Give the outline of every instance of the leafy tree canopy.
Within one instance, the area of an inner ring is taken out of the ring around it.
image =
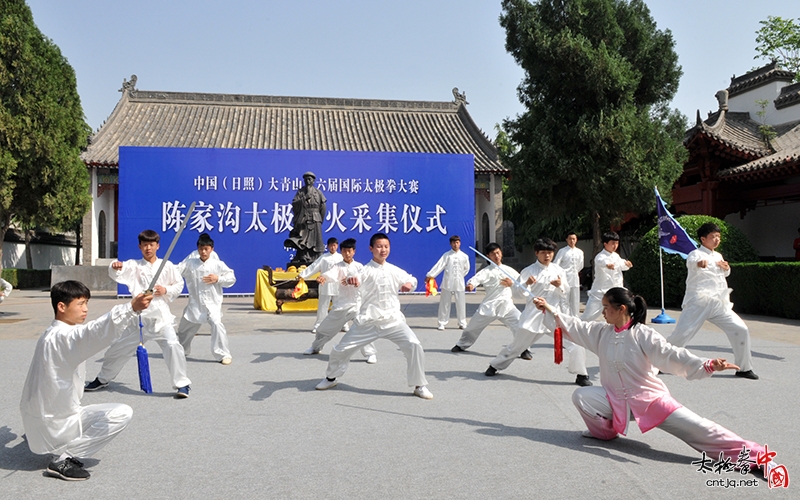
[[[756,31],[756,50],[757,54],[753,59],[765,59],[778,61],[780,66],[795,73],[795,81],[800,81],[800,17],[796,22],[792,19],[783,19],[782,17],[768,16],[767,20],[760,21],[762,27]]]
[[[687,118],[666,106],[677,91],[680,73],[671,32],[658,30],[645,4],[639,0],[541,0],[532,4],[526,0],[503,0],[500,22],[506,31],[506,48],[527,74],[517,90],[526,111],[515,119],[505,121],[503,127],[517,148],[503,158],[511,170],[507,205],[522,241],[530,241],[546,231],[558,238],[567,228],[592,227],[599,248],[600,227],[619,222],[626,213],[654,211],[653,185],[668,193],[681,172],[686,152],[681,144]]]
[[[79,156],[91,130],[84,120],[74,71],[55,44],[41,33],[34,23],[31,11],[23,0],[0,0],[0,242],[13,221],[24,227],[49,226],[58,229],[73,228],[87,211],[90,203],[88,172]]]

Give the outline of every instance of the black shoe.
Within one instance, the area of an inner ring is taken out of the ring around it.
[[[758,380],[759,378],[752,370],[748,370],[746,371],[739,371],[735,372],[736,376],[748,379],[754,380]]]
[[[88,383],[84,388],[85,391],[95,391],[104,388],[109,384],[100,382],[98,378],[95,378],[92,382]]]
[[[190,386],[188,385],[178,389],[175,395],[176,400],[177,399],[184,399],[189,397]]]
[[[463,352],[466,350],[457,345],[455,345],[452,349],[451,347],[451,352]]]
[[[521,353],[519,357],[520,359],[527,360],[532,360],[532,353],[527,349]]]
[[[491,377],[491,376],[495,376],[497,372],[497,368],[496,370],[491,364],[485,372],[485,375]]]
[[[80,481],[89,479],[91,474],[83,468],[83,463],[72,457],[67,457],[66,459],[58,462],[54,461],[50,463],[46,471],[47,475],[69,481]]]
[[[586,375],[577,375],[575,382],[575,384],[580,386],[582,387],[591,386],[593,385],[588,376]]]

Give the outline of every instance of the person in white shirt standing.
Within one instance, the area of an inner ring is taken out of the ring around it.
[[[553,263],[562,268],[565,272],[565,276],[569,289],[568,303],[571,315],[576,316],[580,315],[580,282],[579,273],[584,267],[584,252],[577,247],[578,238],[576,233],[570,231],[566,238],[567,246],[560,249],[557,253]]]
[[[464,279],[470,268],[469,258],[465,253],[460,251],[461,241],[459,236],[455,235],[450,237],[451,250],[444,253],[437,262],[426,275],[426,280],[435,279],[440,273],[444,272],[440,289],[440,300],[438,312],[438,330],[444,330],[450,318],[451,301],[455,298],[458,327],[462,330],[467,326],[465,300],[465,286]]]
[[[749,330],[744,322],[732,309],[733,305],[730,300],[731,289],[728,288],[726,278],[731,272],[729,263],[715,250],[721,242],[720,228],[715,223],[705,223],[696,231],[702,244],[699,248],[689,253],[686,263],[688,271],[685,296],[682,305],[682,312],[678,320],[674,331],[667,339],[672,345],[683,347],[694,337],[706,320],[717,326],[727,335],[735,357],[734,364],[739,367],[736,376],[755,380],[759,378],[752,370],[752,361]]]
[[[427,388],[427,382],[424,371],[424,351],[417,337],[407,324],[401,310],[398,291],[409,292],[416,288],[417,280],[410,274],[386,261],[390,253],[390,240],[386,234],[376,233],[370,238],[370,248],[373,258],[362,270],[359,276],[347,279],[348,284],[360,288],[361,306],[352,328],[331,351],[325,378],[316,386],[316,390],[327,390],[339,384],[337,378],[344,374],[355,351],[379,338],[386,339],[396,344],[405,355],[407,363],[407,385],[414,387],[413,395],[424,399],[432,399],[433,395]]]
[[[511,267],[502,264],[502,248],[496,243],[489,243],[485,249],[485,255],[497,266],[489,264],[468,280],[466,288],[470,291],[483,284],[485,296],[478,309],[470,320],[457,343],[450,351],[455,352],[463,352],[472,346],[485,328],[496,319],[500,321],[513,333],[518,325],[520,312],[513,302],[513,283],[509,275],[515,279],[519,279],[519,273]]]
[[[13,288],[11,284],[7,281],[0,278],[0,303],[2,303],[11,292]]]
[[[317,328],[316,336],[310,348],[305,351],[303,355],[314,355],[319,354],[323,347],[328,342],[339,332],[344,329],[348,322],[354,319],[359,310],[360,303],[359,288],[348,282],[359,275],[364,266],[354,260],[356,249],[356,239],[348,238],[341,243],[341,251],[342,261],[318,278],[319,283],[333,285],[333,302],[332,309]],[[368,364],[377,363],[377,352],[372,342],[362,347],[361,352],[367,359]]]
[[[628,270],[634,266],[629,260],[623,260],[616,252],[619,245],[619,236],[616,232],[610,231],[602,235],[603,250],[594,257],[594,278],[583,314],[579,318],[584,321],[593,321],[601,315],[603,309],[602,298],[609,289],[617,287],[623,287],[623,272]]]
[[[159,345],[171,377],[173,388],[177,390],[176,399],[184,399],[189,397],[190,381],[187,375],[187,367],[184,350],[177,337],[175,330],[175,318],[171,313],[168,303],[175,300],[183,289],[184,282],[176,266],[167,260],[153,291],[154,298],[150,306],[141,315],[143,326],[142,333],[144,341],[155,340]],[[140,233],[138,237],[142,260],[113,261],[109,267],[109,274],[112,279],[127,286],[131,294],[135,296],[147,290],[161,263],[155,254],[159,248],[160,236],[154,230],[145,230]],[[119,373],[127,362],[132,359],[140,340],[138,325],[132,325],[121,337],[114,341],[104,354],[101,371],[94,380],[85,386],[85,391],[95,391],[106,387]]]
[[[185,278],[189,295],[189,301],[183,312],[178,330],[178,339],[184,349],[185,355],[189,355],[193,339],[204,321],[211,326],[211,349],[214,359],[224,365],[229,365],[232,361],[226,330],[222,322],[221,304],[223,299],[222,288],[228,288],[234,285],[236,281],[234,271],[218,258],[213,258],[214,243],[209,234],[204,233],[199,236],[197,243],[197,257],[192,252],[178,267],[181,276]]]
[[[306,280],[311,276],[317,273],[323,274],[330,270],[338,263],[342,261],[342,256],[337,251],[339,245],[337,239],[332,237],[327,240],[327,248],[328,252],[322,255],[309,266],[300,272],[300,277]],[[318,290],[319,294],[316,320],[312,329],[312,333],[317,333],[317,328],[327,315],[334,296],[335,284],[329,283],[326,284],[320,283]]]

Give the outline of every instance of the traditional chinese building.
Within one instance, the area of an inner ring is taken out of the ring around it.
[[[698,110],[696,125],[687,131],[684,143],[690,153],[672,193],[675,210],[678,214],[705,214],[720,218],[742,229],[762,256],[793,257],[792,243],[800,226],[800,83],[791,84],[794,74],[772,63],[739,77],[733,77],[728,88],[717,93],[718,109],[702,121]]]
[[[474,156],[476,224],[475,235],[479,246],[496,241],[502,244],[502,179],[509,171],[501,165],[494,145],[475,124],[467,111],[465,94],[453,89],[454,100],[441,102],[241,95],[144,91],[135,88],[136,76],[123,83],[122,96],[106,123],[95,133],[82,157],[90,171],[93,203],[83,222],[83,264],[92,265],[98,259],[116,257],[117,235],[119,146],[345,151],[437,153],[444,154],[470,154]]]

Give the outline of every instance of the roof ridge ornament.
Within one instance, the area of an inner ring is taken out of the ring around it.
[[[453,102],[458,105],[467,105],[469,104],[466,99],[466,92],[460,92],[459,94],[459,90],[456,86],[452,90],[454,97],[455,98]]]
[[[719,105],[719,111],[728,111],[728,98],[729,94],[728,90],[724,89],[719,91],[714,95],[718,101]]]
[[[136,90],[135,86],[137,82],[137,77],[135,74],[131,74],[130,81],[127,81],[124,77],[123,80],[122,88],[117,91],[122,92],[135,92]]]

